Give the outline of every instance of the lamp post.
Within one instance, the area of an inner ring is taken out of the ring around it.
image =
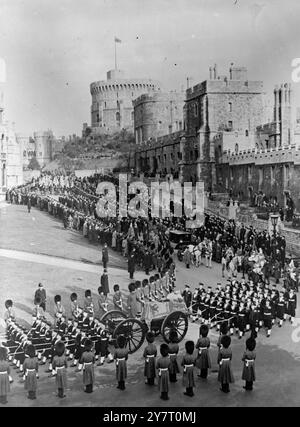
[[[270,216],[272,225],[273,225],[273,234],[275,238],[276,236],[276,227],[278,223],[279,215],[275,214],[271,214]]]

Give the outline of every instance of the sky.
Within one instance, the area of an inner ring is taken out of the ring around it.
[[[28,135],[37,130],[52,129],[57,136],[81,133],[83,121],[90,123],[91,96],[88,88],[91,82],[106,79],[106,72],[114,67],[114,37],[121,39],[122,43],[117,45],[119,68],[125,71],[127,79],[147,77],[159,80],[165,90],[179,90],[186,87],[188,76],[192,86],[208,78],[209,66],[217,63],[219,74],[227,75],[231,63],[248,67],[248,80],[264,80],[265,91],[271,95],[275,84],[291,83],[294,91],[294,103],[300,106],[300,83],[292,83],[292,60],[300,57],[300,0],[203,0],[0,0],[0,55],[6,64],[5,102],[7,119],[15,124],[16,132]]]

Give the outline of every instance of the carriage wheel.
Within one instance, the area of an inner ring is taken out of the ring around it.
[[[118,335],[124,335],[126,338],[126,347],[131,354],[137,351],[142,345],[145,339],[146,331],[146,325],[138,319],[130,318],[120,322],[115,329],[113,334],[113,338],[117,339]]]
[[[175,312],[169,314],[164,320],[161,327],[161,333],[165,341],[168,343],[170,342],[169,335],[170,337],[170,331],[174,329],[177,333],[178,337],[177,342],[178,342],[182,341],[185,336],[187,332],[188,326],[188,316],[183,312],[179,311],[175,311]]]
[[[111,310],[106,313],[100,318],[100,322],[104,324],[107,322],[114,321],[114,319],[118,319],[123,318],[121,319],[126,319],[127,315],[123,312],[118,310]]]

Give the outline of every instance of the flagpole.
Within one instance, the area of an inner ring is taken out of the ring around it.
[[[115,47],[115,70],[117,70],[117,60],[116,47],[116,43],[117,45],[116,41],[117,40],[114,41]]]

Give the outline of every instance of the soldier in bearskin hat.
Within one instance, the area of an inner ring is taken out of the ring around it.
[[[154,335],[151,331],[146,334],[146,339],[148,343],[148,344],[145,348],[143,354],[143,356],[145,360],[144,371],[144,375],[146,379],[146,383],[149,385],[154,385],[154,380],[156,376],[155,365],[156,363],[157,349],[154,343]]]
[[[55,348],[55,354],[53,358],[52,366],[55,373],[56,380],[56,384],[58,391],[57,397],[61,398],[65,397],[65,396],[64,392],[67,387],[67,375],[66,368],[68,367],[66,354],[65,353],[65,345],[63,341],[60,341],[56,343]]]
[[[251,391],[253,388],[253,383],[256,379],[255,372],[255,367],[256,351],[255,353],[256,342],[254,338],[251,337],[246,340],[246,349],[243,355],[242,360],[244,363],[243,369],[242,378],[245,382],[245,386],[243,388],[246,390]]]
[[[116,362],[116,377],[118,382],[118,386],[116,387],[121,390],[125,390],[125,381],[127,377],[127,363],[129,351],[126,348],[126,340],[125,336],[121,335],[120,334],[117,338],[117,347],[114,354],[114,358]]]
[[[190,397],[194,396],[193,388],[195,387],[194,373],[195,359],[194,352],[195,346],[193,341],[187,341],[185,344],[185,348],[186,352],[183,357],[181,365],[183,366],[183,385],[186,389],[187,390],[183,393],[186,395]]]
[[[83,383],[85,387],[85,392],[88,393],[92,393],[93,391],[93,385],[95,380],[94,371],[94,367],[95,355],[93,349],[93,344],[92,340],[88,339],[85,340],[83,352],[81,356],[80,363],[82,364],[83,368]]]
[[[37,382],[38,372],[38,360],[36,356],[36,351],[34,345],[28,345],[26,352],[26,357],[23,365],[24,373],[23,380],[24,378],[24,386],[28,393],[28,398],[32,400],[36,398]]]

